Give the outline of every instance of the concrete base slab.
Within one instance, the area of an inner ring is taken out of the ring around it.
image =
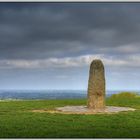
[[[53,110],[33,110],[33,112],[37,112],[42,113],[46,112],[50,113],[54,113],[69,114],[105,114],[103,113],[107,114],[105,113],[109,114],[116,113],[124,111],[135,111],[135,110],[134,108],[124,107],[108,106],[105,107],[107,108],[100,110],[93,110],[86,107],[88,106],[65,106],[63,107],[58,107]]]

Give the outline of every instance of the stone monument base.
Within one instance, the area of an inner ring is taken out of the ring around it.
[[[100,109],[97,110],[93,110],[86,107],[88,106],[66,106],[62,107],[58,107],[53,110],[33,110],[33,112],[37,112],[44,113],[42,112],[54,113],[69,114],[103,114],[105,113],[109,114],[116,113],[124,111],[135,111],[135,109],[127,107],[121,107],[111,106],[107,106],[105,107],[107,108],[103,109],[98,110]]]

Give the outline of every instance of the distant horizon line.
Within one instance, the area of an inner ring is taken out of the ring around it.
[[[56,90],[61,91],[87,91],[87,89],[0,89],[0,91],[7,91],[12,90],[12,91],[16,90],[23,91],[58,91]],[[140,91],[140,89],[106,89],[106,91]]]

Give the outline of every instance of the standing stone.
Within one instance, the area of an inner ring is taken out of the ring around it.
[[[88,108],[97,110],[100,109],[98,110],[102,109],[105,109],[105,81],[104,70],[104,66],[101,60],[95,59],[97,60],[93,60],[90,66],[89,78],[88,85]]]

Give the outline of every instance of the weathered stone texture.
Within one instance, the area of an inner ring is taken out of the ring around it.
[[[93,109],[97,109],[95,110],[101,109],[105,109],[105,79],[104,68],[103,64],[101,60],[95,59],[97,60],[93,60],[90,66],[89,78],[88,85],[88,108]]]

